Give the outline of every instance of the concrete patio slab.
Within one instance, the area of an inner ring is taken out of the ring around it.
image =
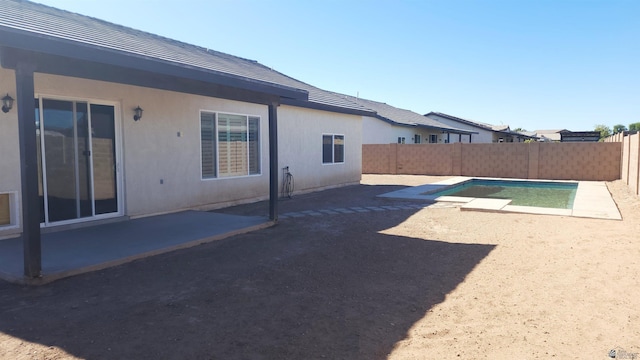
[[[533,214],[547,215],[568,216],[572,216],[572,210],[570,209],[545,208],[541,207],[519,206],[515,205],[506,205],[501,211],[514,213]]]
[[[27,281],[23,275],[23,244],[21,238],[0,240],[0,278],[11,282],[41,284],[53,281],[65,277],[118,265],[145,257],[194,246],[235,235],[271,226],[273,222],[264,217],[230,215],[210,212],[192,211],[181,212],[75,229],[42,234],[42,278]]]
[[[475,198],[474,199],[461,206],[460,210],[492,211],[501,210],[511,202],[511,200],[497,199]]]
[[[595,218],[622,220],[620,213],[617,206],[611,196],[605,183],[599,182],[584,181],[579,183],[578,189],[574,203],[572,216],[580,217]]]

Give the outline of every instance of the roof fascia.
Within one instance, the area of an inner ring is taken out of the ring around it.
[[[298,107],[311,109],[332,112],[339,113],[351,115],[368,116],[375,116],[375,113],[368,111],[348,108],[332,105],[317,103],[309,101],[303,101],[287,98],[281,98],[280,104],[284,105],[288,105]]]
[[[470,131],[455,129],[444,128],[435,126],[414,123],[414,124],[399,123],[385,117],[376,114],[374,117],[396,126],[413,127],[417,127],[427,129],[434,129],[440,131],[451,133],[460,134],[478,134],[478,132],[474,132]]]
[[[181,78],[201,81],[258,92],[266,93],[299,100],[308,100],[308,91],[271,83],[216,71],[197,68],[190,66],[128,53],[98,46],[51,37],[0,26],[0,45],[33,52],[61,56],[68,58],[110,65]]]
[[[3,68],[14,69],[18,62],[28,62],[34,64],[36,72],[102,81],[173,91],[259,104],[269,105],[280,100],[277,95],[202,81],[126,68],[51,55],[30,52],[3,47],[0,51],[0,59]]]
[[[427,125],[417,124],[418,127],[433,129],[435,129],[441,131],[445,133],[463,134],[467,135],[468,134],[478,134],[478,132],[469,131],[460,129],[454,129],[444,128],[433,126]]]
[[[497,131],[490,128],[477,123],[472,121],[467,120],[453,116],[441,113],[431,112],[424,115],[426,117],[428,117],[428,115],[434,115],[443,117],[453,121],[457,121],[484,130],[491,131]]]

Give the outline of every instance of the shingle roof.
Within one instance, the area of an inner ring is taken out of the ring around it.
[[[455,133],[469,134],[474,132],[468,130],[456,128],[419,114],[409,110],[397,108],[388,104],[360,98],[342,94],[336,94],[336,95],[372,110],[376,112],[379,118],[398,125],[425,127]]]
[[[565,129],[551,129],[549,130],[535,130],[534,132],[538,134],[558,134],[562,132],[566,132],[569,130]]]
[[[508,129],[508,125],[493,125],[486,123],[479,122],[461,118],[454,116],[438,112],[430,112],[424,116],[428,116],[432,114],[450,119],[456,121],[480,128],[487,130],[494,131],[504,131]]]
[[[535,134],[532,135],[526,132],[520,132],[514,131],[510,129],[509,125],[495,125],[469,120],[438,112],[430,112],[424,115],[427,117],[432,114],[434,115],[447,118],[456,121],[480,128],[487,130],[501,133],[527,137],[532,138],[536,137]]]
[[[235,56],[119,25],[98,19],[23,0],[0,0],[0,29],[10,30],[52,40],[72,42],[90,48],[96,48],[121,53],[140,58],[172,64],[176,66],[192,68],[235,76],[249,80],[307,91],[309,95],[309,102],[355,110],[366,110],[360,106],[338,97],[331,93],[292,78],[261,64],[256,61]]]

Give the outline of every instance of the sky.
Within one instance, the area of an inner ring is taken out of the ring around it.
[[[289,76],[323,89],[381,102],[422,114],[434,111],[485,123],[510,125],[511,129],[567,129],[575,131],[592,130],[598,123],[610,126],[640,122],[640,0],[401,0],[180,0],[35,0],[40,3],[257,61]]]

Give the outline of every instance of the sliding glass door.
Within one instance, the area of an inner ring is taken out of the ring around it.
[[[114,106],[97,104],[87,102],[39,98],[35,104],[38,148],[39,178],[39,188],[42,210],[42,222],[46,225],[53,223],[78,221],[78,219],[90,219],[103,214],[119,214],[118,189],[118,174],[116,166],[116,150],[115,111]]]

